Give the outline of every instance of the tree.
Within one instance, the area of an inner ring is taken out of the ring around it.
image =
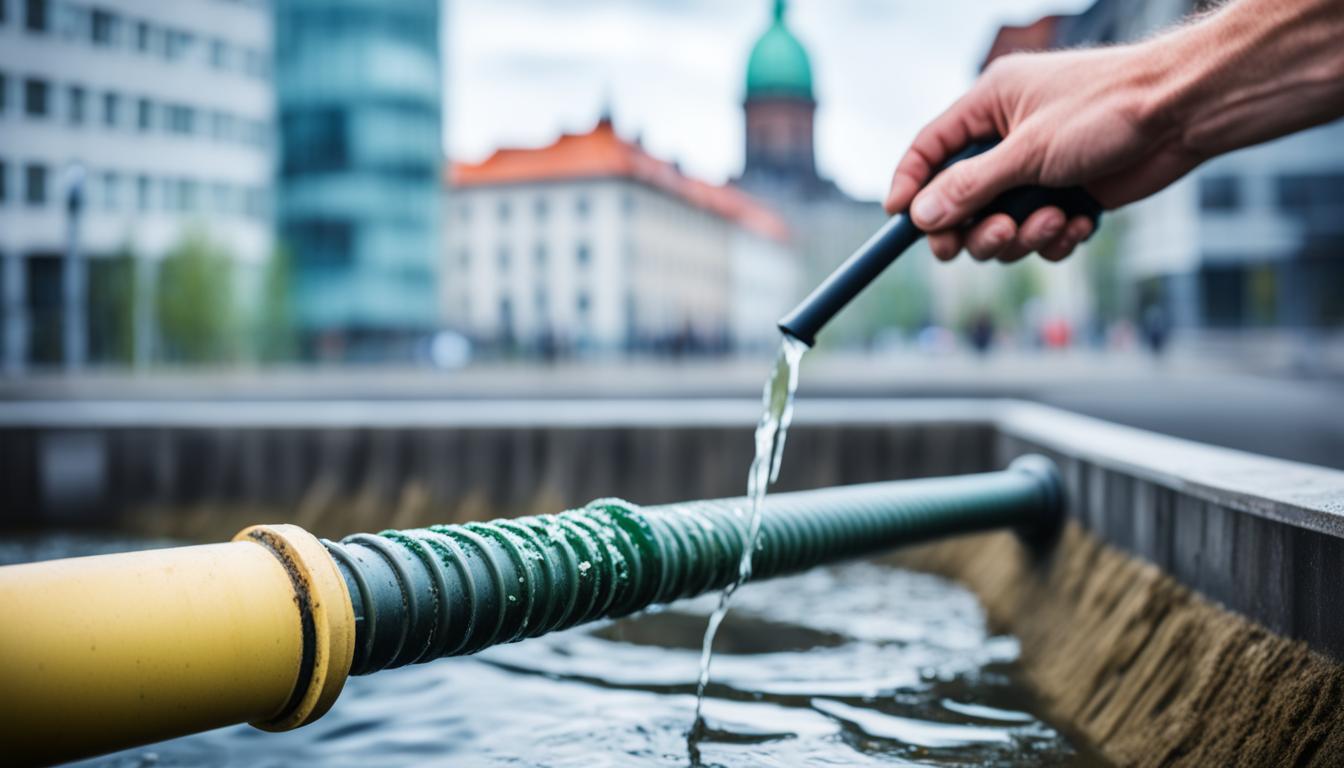
[[[1095,315],[1105,325],[1127,316],[1130,311],[1130,292],[1121,272],[1120,242],[1124,235],[1124,213],[1117,213],[1104,216],[1102,226],[1089,242],[1083,263],[1088,284],[1095,303]]]
[[[159,267],[156,302],[165,358],[171,361],[190,363],[218,362],[233,359],[239,351],[233,292],[233,259],[222,247],[212,242],[201,232],[193,230],[169,251]]]
[[[929,320],[932,310],[931,292],[925,266],[931,255],[913,252],[898,260],[890,266],[848,306],[836,316],[821,338],[825,345],[868,344],[885,331],[896,329],[909,333],[917,331]]]
[[[135,303],[138,297],[136,278],[137,260],[129,246],[124,246],[115,253],[104,258],[91,259],[89,263],[88,304],[89,347],[90,359],[98,362],[128,365],[133,362],[135,353]]]
[[[256,316],[253,324],[255,348],[259,359],[265,362],[282,362],[294,359],[296,348],[291,290],[292,276],[292,256],[289,250],[282,246],[276,248],[267,261],[261,287],[261,299],[255,311]]]
[[[996,322],[1001,327],[1014,328],[1021,324],[1023,310],[1029,301],[1042,293],[1042,280],[1039,271],[1040,267],[1036,259],[1028,258],[1002,267],[1003,274],[994,302],[994,313]]]

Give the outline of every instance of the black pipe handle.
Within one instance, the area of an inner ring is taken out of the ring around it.
[[[810,295],[779,322],[778,327],[784,333],[812,346],[819,331],[889,265],[925,234],[913,225],[907,213],[894,216],[817,287]],[[1002,193],[966,224],[968,226],[994,213],[1006,213],[1020,225],[1036,210],[1049,206],[1059,207],[1067,217],[1086,216],[1093,221],[1095,232],[1102,210],[1102,205],[1081,187],[1056,188],[1033,185],[1015,188]],[[952,156],[939,167],[935,175],[955,163],[987,151],[999,143],[998,139],[973,142]]]

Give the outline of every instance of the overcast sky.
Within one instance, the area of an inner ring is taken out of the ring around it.
[[[588,129],[609,98],[619,130],[626,135],[640,134],[650,151],[707,180],[722,181],[737,172],[742,164],[741,111],[745,65],[752,43],[768,23],[772,0],[446,0],[447,140],[449,153],[456,159],[479,160],[498,146],[534,146],[550,142],[559,132]],[[1028,22],[1046,13],[1081,11],[1091,0],[792,0],[788,23],[810,53],[818,102],[817,147],[819,166],[855,196],[880,198],[898,155],[924,121],[935,115],[968,85],[999,24]]]

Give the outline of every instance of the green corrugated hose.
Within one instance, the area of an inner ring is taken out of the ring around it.
[[[750,505],[742,498],[641,508],[620,500],[604,499],[562,514],[356,535],[325,544],[337,562],[351,595],[357,627],[352,675],[473,652],[606,617],[620,617],[647,607],[725,587],[737,576]],[[1040,456],[1018,458],[1006,471],[957,477],[870,484],[769,496],[765,502],[760,538],[753,556],[752,579],[763,579],[953,534],[1012,527],[1032,536],[1050,535],[1063,515],[1060,485],[1054,464]]]

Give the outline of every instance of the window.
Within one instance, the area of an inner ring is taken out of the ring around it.
[[[350,166],[350,136],[348,114],[345,110],[333,107],[286,111],[281,120],[281,139],[282,173],[287,176],[333,172],[344,170]],[[220,114],[217,118],[232,124],[232,118]]]
[[[459,252],[459,262],[462,269],[465,270],[469,267],[470,259],[469,250],[466,248],[462,248]]]
[[[141,21],[136,24],[135,30],[136,50],[143,53],[149,51],[152,43],[151,38],[151,27],[148,22]]]
[[[511,208],[509,202],[506,200],[501,200],[498,204],[497,212],[498,218],[501,223],[506,223],[509,221],[511,214]]]
[[[38,33],[46,33],[49,29],[48,0],[25,0],[25,24],[28,31]]]
[[[169,105],[166,111],[167,130],[171,133],[182,135],[188,135],[192,133],[194,128],[194,111],[189,107],[178,105]]]
[[[211,137],[216,140],[226,140],[231,134],[231,118],[227,113],[221,112],[210,112],[210,129]]]
[[[468,222],[470,219],[470,206],[465,203],[458,206],[458,216],[460,221],[464,223]]]
[[[36,206],[44,205],[47,201],[48,191],[48,175],[46,166],[31,163],[25,166],[24,176],[25,180],[25,201],[28,205]]]
[[[8,177],[8,164],[4,161],[0,159],[0,204],[6,203],[8,196],[8,189],[7,185]]]
[[[222,70],[228,68],[228,57],[229,51],[228,44],[223,40],[216,39],[211,41],[210,46],[210,63],[213,68]]]
[[[140,175],[137,179],[136,183],[137,195],[137,208],[141,211],[148,211],[151,206],[151,179],[146,175]]]
[[[114,29],[116,21],[114,16],[106,10],[98,9],[92,9],[91,16],[90,34],[92,43],[97,46],[111,46],[114,41]]]
[[[7,106],[8,80],[7,76],[3,73],[0,73],[0,114],[3,114]]]
[[[119,121],[118,117],[120,102],[118,95],[112,92],[108,92],[103,95],[103,124],[108,127],[116,127]]]
[[[348,267],[353,262],[353,245],[355,234],[353,222],[337,219],[305,219],[288,223],[285,228],[285,238],[293,249],[297,261],[303,266],[332,269]]]
[[[269,215],[270,209],[267,191],[263,188],[246,188],[243,194],[243,206],[244,215],[254,220],[265,220]]]
[[[232,192],[229,185],[221,182],[217,182],[211,185],[211,207],[214,212],[227,214],[232,212]]]
[[[271,146],[273,125],[264,121],[247,121],[250,128],[249,137],[250,143],[257,147],[264,148]],[[433,180],[435,171],[433,164],[425,164],[423,168],[423,174],[415,177],[427,180]],[[420,169],[416,168],[412,173],[418,173]]]
[[[146,98],[140,98],[137,103],[137,127],[142,132],[148,132],[152,126],[152,118],[153,106],[151,101]]]
[[[1303,215],[1314,209],[1322,210],[1334,208],[1344,208],[1344,174],[1311,173],[1313,174],[1290,174],[1281,176],[1276,179],[1276,204],[1285,213]]]
[[[67,119],[71,125],[82,125],[85,120],[85,92],[83,88],[79,86],[70,86],[68,93],[68,108]]]
[[[1246,312],[1245,266],[1216,266],[1204,265],[1197,274],[1199,278],[1201,306],[1204,321],[1209,327],[1220,328],[1237,327],[1243,324]]]
[[[547,260],[547,250],[544,243],[539,243],[535,246],[534,255],[535,263],[538,271],[544,272]]]
[[[497,259],[498,267],[501,272],[507,272],[510,266],[511,256],[510,252],[507,246],[501,246],[497,253]]]
[[[1208,211],[1234,211],[1241,207],[1241,192],[1240,179],[1234,176],[1205,176],[1200,179],[1199,193],[1201,210]]]
[[[579,267],[583,268],[588,266],[591,261],[591,254],[589,246],[582,243],[577,246],[576,253],[576,260]]]
[[[49,114],[48,93],[49,89],[46,81],[30,78],[25,80],[24,87],[24,102],[26,114],[33,117],[45,117]]]
[[[581,320],[586,322],[591,308],[591,297],[587,291],[580,291],[577,296],[576,303],[577,310]]]
[[[196,212],[199,208],[199,183],[193,180],[185,179],[180,182],[180,192],[181,198],[180,205],[180,209],[187,212]]]
[[[120,186],[120,181],[118,175],[114,172],[103,172],[101,182],[103,194],[103,208],[108,211],[113,211],[117,210],[120,204],[119,196]]]
[[[179,30],[168,30],[164,32],[166,37],[165,50],[165,55],[168,60],[175,61],[184,58],[193,42],[192,34]]]
[[[634,213],[636,202],[633,193],[627,192],[622,199],[622,206],[623,210],[627,216]]]
[[[590,212],[590,202],[588,196],[580,194],[576,199],[575,204],[575,211],[577,216],[581,219],[586,219]]]
[[[269,74],[269,67],[265,58],[261,52],[253,49],[245,49],[242,54],[242,69],[245,74],[261,79],[267,78]]]
[[[539,197],[535,200],[534,207],[535,215],[538,220],[546,220],[548,213],[548,203],[545,197]]]

